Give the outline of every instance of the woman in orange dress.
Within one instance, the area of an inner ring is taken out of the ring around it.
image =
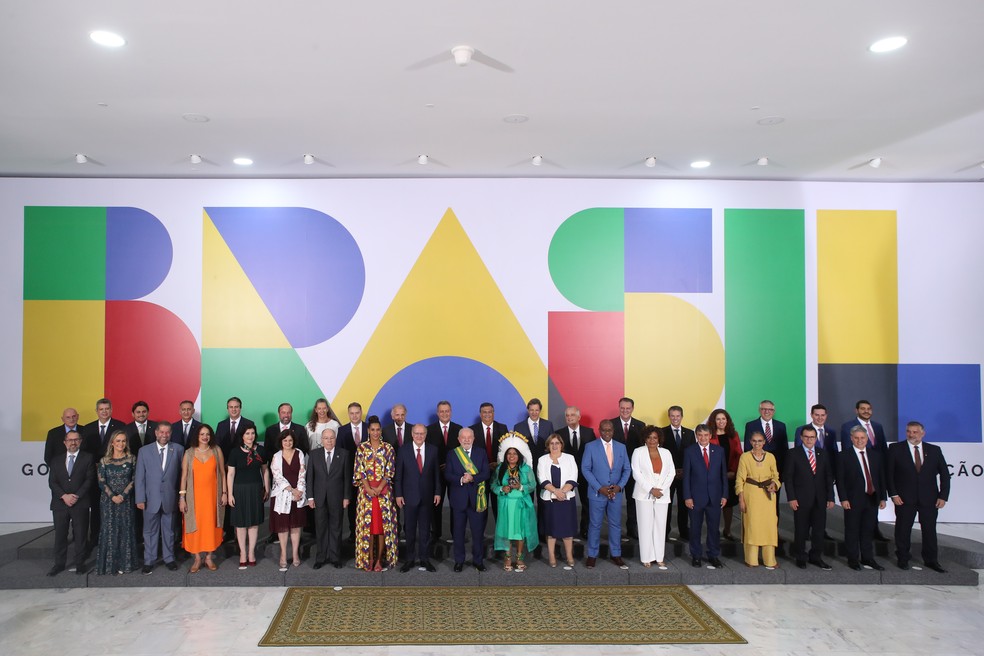
[[[184,514],[184,548],[195,557],[190,572],[194,573],[200,570],[203,554],[205,566],[210,570],[217,570],[211,554],[222,544],[224,511],[227,497],[224,487],[225,467],[222,453],[215,443],[213,430],[208,424],[202,424],[196,435],[191,437],[183,458],[181,482],[179,489],[179,510]]]

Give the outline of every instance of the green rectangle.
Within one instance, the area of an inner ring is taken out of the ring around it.
[[[777,405],[776,418],[787,423],[792,438],[794,427],[802,423],[807,415],[806,388],[804,210],[725,209],[725,387],[726,405],[738,425],[758,417],[759,401],[770,398]]]
[[[24,208],[24,300],[104,300],[106,272],[106,207],[32,207]]]

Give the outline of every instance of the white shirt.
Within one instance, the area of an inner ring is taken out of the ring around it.
[[[912,442],[907,441],[909,448],[909,452],[915,464],[915,448],[919,446],[920,457],[920,461],[923,465],[925,461],[925,451],[923,447],[923,443],[921,442],[917,444]]]
[[[415,459],[419,454],[421,465],[422,467],[426,460],[425,449],[426,443],[419,446],[413,444],[415,451],[415,455],[414,453]]]

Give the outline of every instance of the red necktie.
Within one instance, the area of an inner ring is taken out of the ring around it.
[[[402,427],[397,426],[397,431],[398,445],[401,446],[403,445],[402,431]]]
[[[703,457],[705,464],[706,467],[709,471],[709,460],[708,451],[707,447],[703,447]]]
[[[866,486],[866,495],[873,495],[875,491],[864,451],[860,452],[862,461],[865,478]]]
[[[870,445],[875,447],[875,436],[871,427],[870,423],[866,422],[865,427],[866,425],[866,431],[868,435]]]
[[[773,439],[773,435],[771,427],[771,422],[767,422],[765,425],[765,438],[767,444],[771,443]]]
[[[423,461],[421,453],[421,448],[417,447],[417,451],[416,460],[419,472],[422,473],[423,465]]]
[[[493,451],[492,444],[492,440],[491,427],[486,427],[486,447],[489,464],[493,462],[492,455]]]
[[[921,472],[922,464],[922,460],[919,449],[919,445],[914,445],[914,462],[917,473]]]
[[[809,461],[811,468],[812,473],[816,474],[816,461],[814,451],[812,448],[809,452]]]
[[[447,445],[448,439],[448,427],[444,425],[443,430],[443,435],[445,446]]]

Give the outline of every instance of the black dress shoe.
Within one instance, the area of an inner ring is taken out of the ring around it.
[[[479,564],[474,564],[475,569],[480,572],[484,572],[488,570],[487,569],[485,565],[481,563],[477,563]]]
[[[909,561],[901,561],[901,560],[897,562],[897,564],[898,568],[902,570],[910,570],[910,566],[908,562]]]
[[[800,569],[806,569],[807,565],[806,561],[801,560],[797,560],[796,562],[796,566]]]
[[[342,562],[339,560],[332,562],[333,567],[336,569],[341,569],[343,566]]]
[[[947,570],[941,566],[938,562],[934,562],[930,563],[925,563],[925,566],[939,573],[946,573]]]
[[[862,561],[861,564],[870,568],[877,571],[883,571],[885,568],[872,559],[868,561]]]
[[[681,541],[685,542],[689,542],[689,533],[685,532],[681,533],[679,537]]]
[[[410,571],[413,566],[413,561],[407,561],[400,569],[401,574],[402,573],[406,573]]]
[[[456,574],[462,572],[463,568],[463,563],[455,563],[453,570]]]
[[[64,566],[55,565],[47,572],[47,576],[55,576],[66,569]]]
[[[326,563],[322,561],[318,561],[314,563],[313,568],[314,570],[318,570],[322,568],[325,564]]]
[[[824,540],[834,540],[834,538],[826,531],[824,531]]]
[[[141,570],[144,575],[148,575],[152,573],[153,569],[153,565],[144,565]]]
[[[876,541],[881,542],[887,542],[890,540],[881,534],[879,530],[876,529],[874,533],[873,539]]]
[[[848,567],[853,570],[857,571],[861,571],[862,567],[860,563],[857,561],[848,560]]]
[[[615,565],[621,569],[628,569],[628,567],[624,561],[620,556],[615,556],[611,558],[611,562]]]
[[[831,566],[821,559],[811,560],[810,563],[825,571],[829,571],[833,568]]]
[[[695,557],[693,558],[692,559],[692,566],[696,568],[702,567],[702,563],[701,558]]]
[[[87,574],[88,570],[85,566],[81,565],[80,565],[76,567],[75,572],[78,575],[83,575]]]
[[[594,557],[588,557],[585,561],[585,567],[589,569],[593,569],[595,567],[596,563],[596,558]]]
[[[437,571],[435,566],[428,560],[426,560],[422,562],[422,566],[424,567],[427,572],[432,572],[432,573]]]
[[[723,568],[724,566],[722,562],[717,558],[709,558],[708,561],[709,564],[716,568]]]
[[[174,561],[172,561],[165,564],[166,568],[170,571],[177,571],[178,567],[177,563]]]

